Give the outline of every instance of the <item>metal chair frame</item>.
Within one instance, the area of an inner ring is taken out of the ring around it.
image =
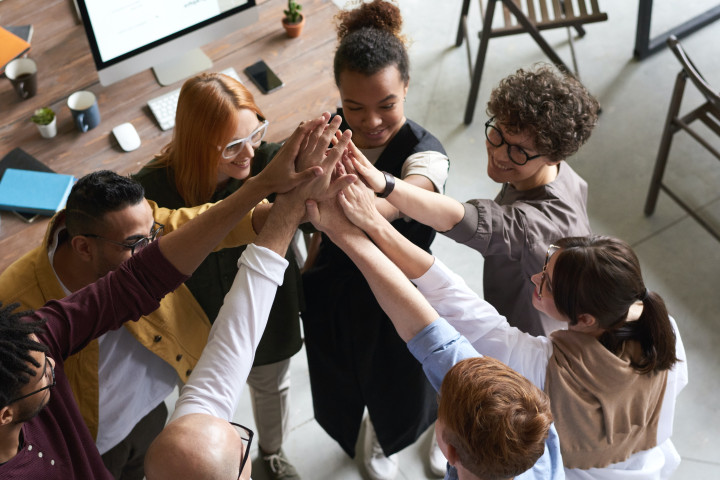
[[[491,38],[523,33],[529,33],[552,62],[564,71],[573,74],[563,61],[540,33],[542,29],[567,28],[574,69],[574,75],[577,76],[577,65],[570,27],[575,28],[580,37],[585,36],[584,24],[608,20],[607,14],[599,11],[598,0],[589,0],[589,7],[585,0],[576,0],[579,9],[576,13],[572,0],[539,0],[539,13],[536,9],[534,1],[529,0],[525,3],[527,14],[520,8],[520,0],[487,0],[482,29],[479,33],[480,41],[474,68],[472,64],[467,19],[471,0],[464,0],[457,32],[456,46],[462,45],[463,40],[467,41],[468,62],[471,73],[471,86],[465,112],[464,123],[468,125],[472,122],[489,40]],[[492,29],[492,24],[497,2],[502,2],[505,22],[505,27]],[[482,0],[480,0],[481,16],[483,11]],[[513,24],[511,15],[516,19],[517,23]]]
[[[683,68],[678,74],[675,84],[648,193],[644,209],[645,216],[649,216],[654,213],[659,193],[662,190],[714,237],[720,242],[720,233],[716,230],[691,207],[669,188],[663,179],[674,134],[682,130],[686,132],[720,161],[720,152],[703,137],[689,126],[692,122],[699,120],[720,138],[720,92],[712,88],[699,72],[674,35],[667,39],[667,44],[680,62]],[[679,116],[679,111],[688,77],[708,101],[683,116]]]

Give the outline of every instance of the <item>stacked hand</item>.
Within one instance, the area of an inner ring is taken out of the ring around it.
[[[269,184],[273,191],[285,195],[278,195],[276,202],[287,204],[292,203],[304,208],[305,199],[312,198],[320,200],[334,196],[343,188],[357,179],[355,175],[334,175],[335,167],[343,156],[352,133],[348,131],[342,134],[338,131],[341,118],[333,119],[329,124],[330,113],[325,113],[318,118],[301,123],[268,166],[257,176],[266,175],[261,179]],[[335,138],[333,148],[327,149],[333,138]]]
[[[326,233],[336,242],[355,235],[364,235],[362,231],[370,231],[373,227],[386,223],[385,219],[377,210],[375,206],[375,197],[372,191],[360,181],[356,181],[342,190],[335,198],[330,198],[319,203],[311,200],[306,203],[308,218],[318,230]]]
[[[362,230],[367,230],[385,221],[376,208],[373,190],[382,191],[385,183],[384,175],[374,167],[351,141],[351,133],[347,131],[341,133],[338,129],[342,119],[338,116],[329,121],[330,115],[326,112],[320,117],[300,124],[272,161],[257,177],[272,191],[279,193],[276,202],[299,207],[305,204],[308,217],[318,230],[325,232],[334,237],[341,235],[363,235]],[[362,175],[362,181],[358,180],[358,174]]]
[[[348,153],[347,157],[350,161],[351,166],[346,164],[346,169],[350,172],[358,174],[365,184],[374,192],[382,192],[385,187],[386,180],[382,172],[373,165],[351,141],[348,147]]]

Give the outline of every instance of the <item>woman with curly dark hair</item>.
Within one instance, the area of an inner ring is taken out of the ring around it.
[[[521,69],[502,80],[492,92],[487,109],[489,119],[485,125],[488,176],[503,186],[495,199],[476,199],[463,203],[443,195],[420,190],[402,181],[397,181],[388,201],[408,216],[481,253],[484,257],[484,297],[514,326],[532,335],[547,335],[564,325],[545,314],[534,309],[531,302],[533,287],[530,277],[542,267],[548,245],[556,239],[568,236],[583,236],[591,233],[586,210],[587,184],[564,160],[574,154],[589,137],[597,121],[598,103],[576,79],[560,73],[551,66],[542,66],[529,70]],[[375,192],[381,192],[387,187],[386,176],[359,155],[355,155],[355,167]]]
[[[397,452],[413,443],[437,419],[436,393],[425,377],[422,367],[411,355],[377,302],[362,275],[352,262],[327,236],[316,234],[316,239],[321,239],[314,261],[309,260],[303,276],[306,308],[302,315],[316,421],[337,441],[347,454],[353,457],[365,409],[368,413],[363,444],[365,464],[369,478],[376,480],[394,478],[398,471]],[[376,0],[338,14],[338,46],[334,59],[334,73],[342,104],[338,112],[344,120],[343,129],[352,129],[352,141],[379,169],[384,170],[425,192],[442,192],[448,171],[448,159],[440,142],[428,131],[405,116],[404,103],[409,84],[409,63],[407,51],[401,34],[402,20],[399,8],[391,2]],[[428,250],[436,234],[431,228],[403,217],[399,210],[384,199],[377,199],[378,207],[398,231],[423,249]],[[444,473],[446,461],[436,446],[431,450],[440,474]]]

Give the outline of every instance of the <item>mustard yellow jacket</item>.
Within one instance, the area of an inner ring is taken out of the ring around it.
[[[184,383],[197,362],[206,343],[210,328],[209,320],[184,283],[174,292],[164,296],[157,311],[134,322],[127,322],[125,326],[139,342],[174,368]],[[42,245],[29,252],[9,266],[0,276],[0,298],[5,306],[17,302],[21,304],[21,309],[37,309],[50,300],[63,298],[65,294],[57,279],[48,257],[48,245],[57,228],[64,224],[64,212],[60,211],[49,223]],[[95,439],[97,435],[99,411],[99,394],[98,369],[99,349],[97,340],[93,340],[87,347],[69,357],[65,363],[65,370],[83,418]],[[168,233],[210,208],[213,204],[207,204],[197,207],[172,210],[158,207],[153,201],[149,201],[155,220],[165,225],[164,232]],[[244,245],[253,242],[256,235],[252,227],[252,210],[215,249]],[[131,389],[137,385],[126,385]]]

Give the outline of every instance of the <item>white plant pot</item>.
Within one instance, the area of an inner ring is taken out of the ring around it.
[[[57,132],[57,126],[56,128],[57,120],[57,116],[55,116],[50,124],[44,125],[37,124],[38,129],[42,137],[47,138],[52,138],[56,136]]]

